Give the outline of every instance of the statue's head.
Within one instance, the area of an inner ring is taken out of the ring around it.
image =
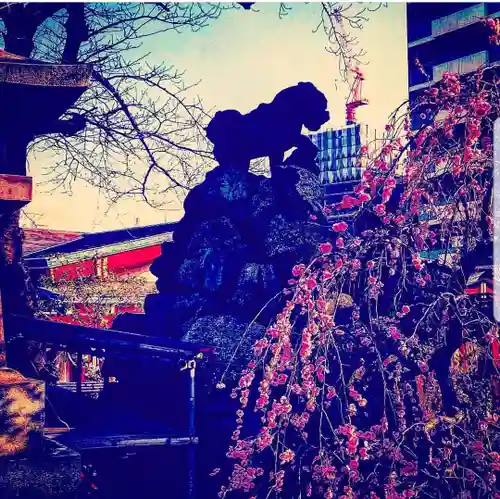
[[[324,94],[320,91],[310,82],[300,82],[297,86],[300,98],[299,107],[302,113],[303,123],[306,128],[311,131],[317,131],[330,119],[330,115],[327,109],[328,103]]]
[[[214,145],[213,153],[219,164],[225,164],[236,163],[238,159],[243,161],[244,165],[247,158],[241,158],[242,151],[241,144],[243,137],[243,132],[241,131],[242,121],[242,114],[235,110],[226,110],[217,112],[209,123],[205,130],[207,137]]]

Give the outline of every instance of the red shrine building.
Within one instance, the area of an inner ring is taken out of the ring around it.
[[[81,233],[42,229],[24,229],[24,264],[36,289],[38,311],[49,320],[93,327],[109,328],[118,314],[126,312],[141,313],[145,295],[155,292],[155,278],[149,271],[150,264],[161,254],[162,244],[171,242],[175,224],[161,224],[97,233]],[[76,356],[69,352],[59,352],[57,366],[59,384],[72,388],[77,380]],[[80,375],[80,381],[98,389],[103,380],[100,371],[104,359],[86,354],[83,359],[83,368]]]
[[[120,312],[142,312],[142,303],[127,303],[127,293],[120,294],[120,288],[115,285],[120,277],[140,277],[144,287],[144,296],[154,291],[154,277],[149,271],[150,264],[161,254],[161,245],[171,241],[175,224],[160,224],[156,225],[94,233],[81,233],[42,229],[25,229],[24,256],[23,260],[33,282],[38,289],[38,295],[45,301],[55,301],[57,297],[57,287],[64,282],[94,278],[100,282],[99,295],[104,293],[108,296],[96,296],[101,306],[107,298],[109,310],[102,324],[90,323],[92,300],[87,299],[85,303],[78,303],[77,299],[70,305],[78,310],[79,324],[95,327],[110,327],[113,320]],[[74,313],[53,313],[50,319],[75,324]],[[82,323],[81,318],[86,316],[86,311],[89,318],[89,324]],[[43,286],[47,282],[51,286]]]

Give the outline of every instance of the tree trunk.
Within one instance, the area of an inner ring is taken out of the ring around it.
[[[0,254],[0,287],[4,309],[4,313],[31,315],[31,300],[29,296],[28,288],[27,277],[21,262],[22,258],[23,232],[19,225],[20,215],[20,210],[11,213],[7,213],[0,216],[0,239],[1,243]]]

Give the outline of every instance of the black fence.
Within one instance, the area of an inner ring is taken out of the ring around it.
[[[140,485],[145,480],[158,484],[148,493],[141,489],[140,497],[146,499],[164,497],[166,487],[169,491],[168,497],[195,499],[194,484],[195,450],[198,440],[195,425],[195,374],[202,357],[210,356],[210,348],[183,342],[106,329],[97,329],[18,316],[7,316],[5,322],[8,345],[36,344],[52,351],[64,351],[76,356],[76,380],[64,383],[55,380],[47,382],[46,419],[46,437],[81,453],[83,461],[99,469],[101,498],[139,497],[134,480]],[[82,355],[89,355],[104,359],[102,381],[83,381],[81,375],[83,366]],[[125,482],[119,491],[112,483],[119,475]]]

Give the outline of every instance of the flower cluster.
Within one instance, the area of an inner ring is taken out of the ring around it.
[[[421,106],[431,106],[435,115],[445,110],[445,119],[434,119],[417,131],[411,130],[407,116],[393,116],[377,156],[370,160],[359,185],[336,205],[327,207],[328,213],[357,209],[353,220],[335,222],[331,228],[332,239],[319,245],[317,257],[308,265],[296,265],[292,270],[283,310],[254,347],[255,359],[242,374],[237,390],[241,403],[238,425],[228,456],[235,461],[233,475],[219,496],[224,497],[235,490],[248,491],[252,498],[283,497],[399,499],[417,497],[500,498],[497,480],[500,469],[500,436],[498,432],[500,393],[498,329],[485,300],[476,300],[464,290],[464,276],[475,251],[491,239],[487,221],[490,216],[492,152],[482,139],[491,132],[491,115],[500,109],[496,85],[481,72],[468,81],[446,72],[440,85],[424,95]],[[256,436],[240,440],[243,411],[252,409],[261,415],[261,430]],[[256,404],[249,407],[249,393],[256,392]],[[439,249],[439,260],[429,258],[430,251]]]
[[[491,19],[493,18],[489,18],[485,20],[485,23],[490,30],[491,30],[493,34],[492,35],[491,34],[489,39],[491,44],[500,45],[500,20],[499,18]]]

